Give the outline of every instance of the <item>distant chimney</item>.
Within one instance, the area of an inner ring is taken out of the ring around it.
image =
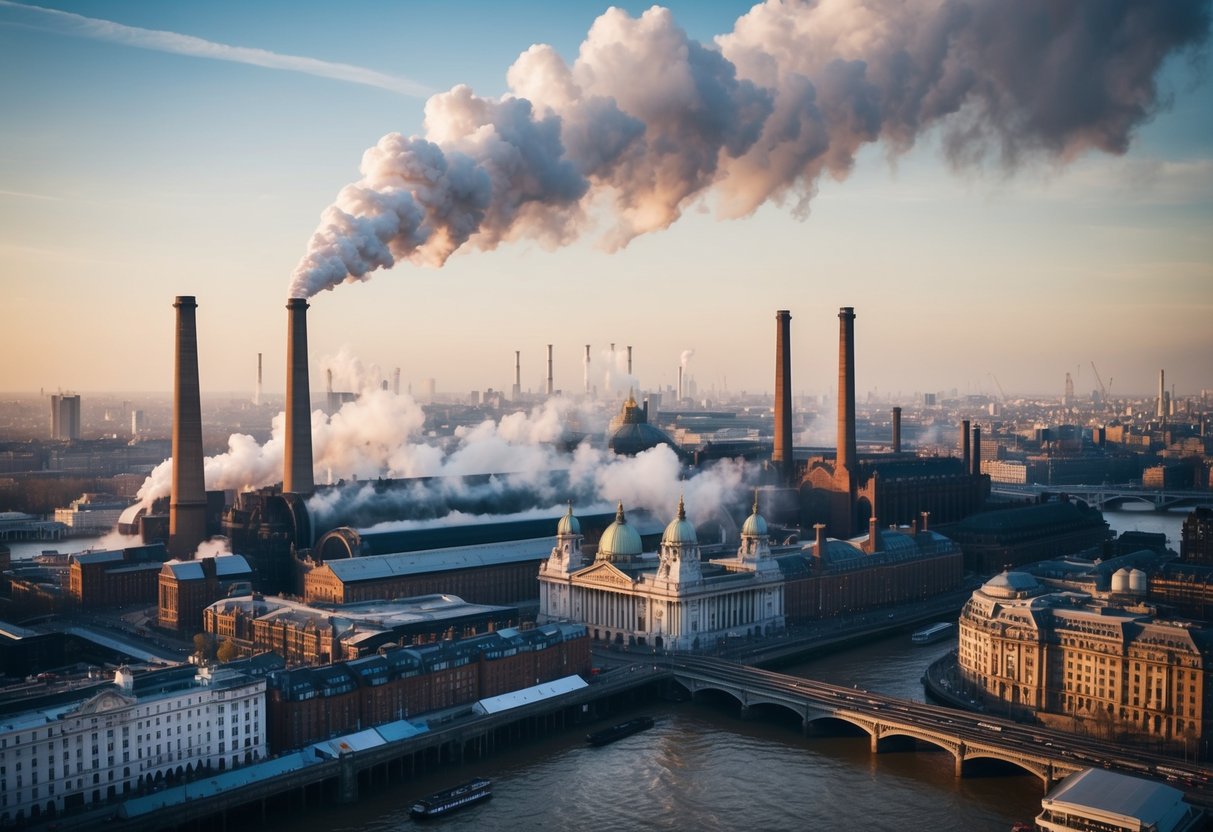
[[[398,396],[400,393],[400,384],[401,370],[398,366],[394,371],[393,390],[394,394]]]
[[[791,316],[789,310],[778,310],[777,314],[774,422],[774,442],[772,461],[782,484],[790,484],[793,464],[792,441],[792,399],[790,325]]]
[[[855,314],[852,307],[842,307],[839,312],[840,328],[839,350],[837,435],[838,439],[837,467],[852,470],[857,463],[855,407],[854,330]]]
[[[627,372],[629,376],[633,374],[633,367],[632,354],[633,348],[630,344],[627,347]]]
[[[547,344],[547,369],[546,392],[547,396],[552,396],[554,392],[553,373],[553,344]]]
[[[262,396],[263,386],[263,376],[262,353],[259,352],[257,358],[257,382],[254,399],[254,405],[260,405]]]
[[[892,449],[894,453],[901,453],[901,423],[902,407],[894,407],[892,410]]]
[[[591,345],[587,344],[585,347],[584,370],[584,395],[589,396],[591,389]]]
[[[171,489],[168,551],[176,558],[190,558],[206,538],[206,509],[196,321],[196,302],[193,296],[178,296],[174,304],[177,312],[174,389],[174,412],[172,442],[173,469]]]
[[[970,420],[962,420],[961,427],[961,432],[962,462],[964,471],[968,473],[971,469],[970,428]]]
[[[827,527],[825,524],[818,523],[813,526],[815,533],[815,556],[820,559],[824,557],[824,549],[826,541],[826,536],[825,531]]]
[[[326,370],[326,392],[330,400],[331,400],[333,392],[333,373],[331,368]]]
[[[1160,369],[1159,373],[1158,394],[1156,412],[1156,418],[1165,421],[1166,415],[1165,370]]]
[[[678,371],[677,400],[681,402],[683,395],[683,368],[680,364]]]
[[[521,393],[521,379],[520,356],[520,351],[515,351],[515,373],[512,391],[512,399],[516,400],[520,399]]]
[[[308,304],[304,298],[290,298],[288,303],[287,384],[285,416],[286,446],[284,456],[283,492],[309,496],[314,491],[309,372],[306,315]]]
[[[981,476],[981,430],[980,426],[973,426],[973,433],[972,464],[971,473],[975,476]]]

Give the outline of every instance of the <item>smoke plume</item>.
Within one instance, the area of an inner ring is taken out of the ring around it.
[[[711,199],[722,218],[742,217],[771,200],[806,216],[820,176],[847,177],[862,146],[881,141],[894,153],[906,152],[929,129],[938,128],[948,160],[958,167],[993,163],[1010,171],[1034,159],[1063,164],[1090,150],[1125,153],[1136,129],[1161,108],[1155,77],[1167,56],[1203,45],[1210,28],[1210,0],[1016,0],[768,0],[740,18],[731,31],[707,46],[689,38],[666,9],[655,7],[634,18],[613,7],[595,21],[571,65],[547,45],[531,46],[506,73],[510,92],[499,99],[481,98],[464,85],[433,96],[425,106],[425,137],[385,136],[363,155],[360,180],[343,188],[324,216],[292,278],[290,297],[307,297],[404,260],[437,267],[464,244],[490,250],[503,241],[526,237],[555,248],[585,235],[591,216],[606,215],[611,223],[600,240],[608,248],[622,247],[638,235],[666,228],[690,206]]]

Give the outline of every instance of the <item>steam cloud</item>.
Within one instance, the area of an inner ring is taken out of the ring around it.
[[[655,7],[635,18],[613,7],[596,20],[571,65],[547,45],[532,45],[507,72],[510,93],[499,99],[481,98],[464,85],[433,96],[425,106],[425,137],[385,136],[363,155],[360,180],[343,188],[326,212],[291,280],[290,297],[307,297],[404,260],[437,267],[464,244],[490,250],[506,239],[531,238],[555,248],[585,234],[592,214],[605,213],[614,223],[601,240],[609,249],[623,246],[636,236],[668,227],[688,207],[711,196],[721,217],[744,217],[766,202],[788,203],[804,217],[822,174],[845,179],[863,145],[882,140],[894,153],[906,152],[928,128],[939,127],[948,159],[957,167],[994,161],[1009,170],[1036,158],[1064,163],[1089,150],[1124,153],[1134,133],[1161,106],[1154,76],[1168,55],[1203,45],[1210,27],[1210,0],[1159,3],[1154,0],[823,0],[813,3],[771,0],[753,8],[710,47],[689,39],[666,9]]]
[[[679,494],[685,494],[688,515],[702,521],[737,495],[753,473],[743,463],[723,462],[683,480],[683,468],[673,450],[663,445],[633,457],[620,457],[582,441],[568,451],[570,427],[576,425],[586,433],[600,433],[606,427],[600,414],[569,398],[552,398],[528,413],[515,413],[458,430],[445,442],[423,438],[424,410],[409,396],[382,389],[376,367],[366,367],[344,350],[320,360],[346,385],[362,384],[358,397],[329,416],[319,409],[312,413],[313,450],[318,481],[345,481],[345,486],[317,491],[308,504],[320,527],[337,522],[375,528],[390,519],[408,524],[443,518],[449,523],[471,517],[558,517],[571,498],[580,513],[609,511],[621,499],[629,509],[646,509],[659,518],[672,516]],[[280,413],[273,421],[271,438],[263,445],[247,434],[230,435],[227,451],[203,460],[206,488],[243,491],[281,482],[285,444],[284,417]],[[171,492],[172,462],[170,458],[154,468],[137,495],[144,505]],[[412,479],[407,487],[382,488],[379,478]]]

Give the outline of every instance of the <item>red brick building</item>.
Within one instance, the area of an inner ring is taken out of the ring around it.
[[[74,554],[69,557],[69,594],[73,602],[83,608],[95,608],[155,603],[157,596],[158,575],[168,555],[163,543],[116,550]]]
[[[203,610],[210,604],[226,596],[239,585],[249,590],[254,573],[241,555],[220,555],[187,561],[173,560],[164,563],[158,577],[159,593],[159,625],[189,636],[203,629]]]
[[[588,633],[582,625],[551,624],[527,630],[505,630],[485,636],[405,648],[382,648],[377,655],[318,668],[301,668],[276,672],[269,677],[267,727],[271,753],[279,753],[330,737],[418,714],[466,704],[575,674],[588,675],[591,664]]]

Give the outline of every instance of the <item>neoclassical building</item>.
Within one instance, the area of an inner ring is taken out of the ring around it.
[[[713,648],[721,637],[767,635],[784,629],[783,574],[771,553],[765,520],[757,513],[757,503],[741,529],[741,543],[736,557],[702,561],[694,525],[688,521],[681,498],[675,519],[665,529],[657,553],[643,553],[640,534],[628,523],[621,503],[615,521],[602,534],[595,559],[587,565],[583,560],[581,526],[570,510],[558,523],[556,544],[539,571],[540,595],[539,622],[564,621],[584,624],[594,640],[660,649],[689,650]]]
[[[1085,724],[1091,733],[1114,735],[1143,735],[1202,753],[1209,728],[1205,716],[1211,691],[1207,679],[1210,635],[1186,622],[1155,620],[1145,611],[1097,605],[1088,593],[1052,591],[1027,573],[1010,571],[997,575],[972,594],[959,619],[959,668],[967,683],[1017,709],[1062,716]]]

